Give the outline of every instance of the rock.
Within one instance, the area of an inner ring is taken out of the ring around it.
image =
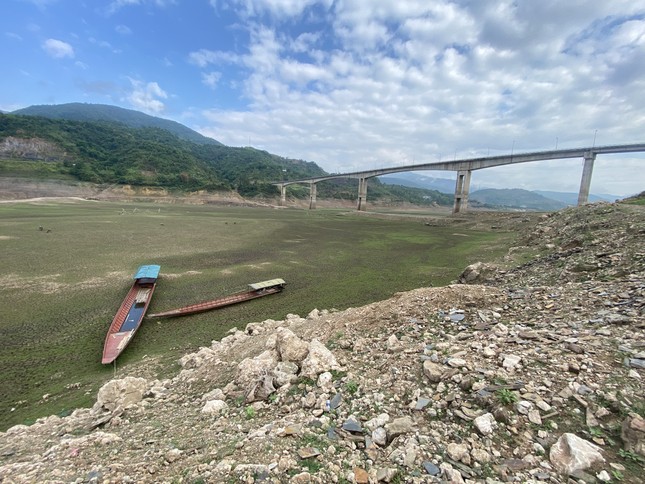
[[[149,383],[143,378],[127,377],[123,379],[112,380],[102,386],[99,390],[95,407],[113,411],[119,407],[124,409],[141,401]]]
[[[609,473],[605,470],[603,470],[597,474],[596,475],[597,479],[603,482],[609,482],[611,481],[611,477]]]
[[[469,453],[467,444],[449,443],[446,448],[447,455],[454,461],[460,461],[465,458]]]
[[[182,453],[183,452],[179,449],[174,448],[165,453],[164,457],[167,462],[171,463],[176,461],[181,457]]]
[[[331,351],[326,348],[321,342],[314,338],[309,344],[309,351],[301,366],[301,375],[307,377],[314,379],[321,373],[332,370],[339,370],[340,366]]]
[[[206,402],[201,411],[203,413],[211,415],[220,415],[228,412],[229,406],[225,401],[221,400],[211,400]]]
[[[516,355],[508,354],[510,355],[505,355],[502,365],[506,370],[511,371],[515,369],[521,360],[521,357]]]
[[[459,283],[464,284],[468,284],[481,283],[489,280],[498,267],[494,265],[481,262],[477,262],[466,267],[458,279]]]
[[[431,462],[427,461],[426,461],[422,463],[425,470],[428,474],[432,476],[436,476],[440,474],[441,473],[441,469]]]
[[[294,484],[307,484],[312,482],[312,475],[308,472],[305,471],[295,475],[289,480],[289,483]]]
[[[358,484],[368,484],[369,482],[369,476],[366,470],[362,468],[354,468],[353,473],[354,471],[354,482]]]
[[[359,421],[352,417],[350,417],[342,424],[342,429],[353,433],[361,433],[363,430],[361,425]]]
[[[444,371],[444,367],[429,360],[425,360],[423,364],[423,373],[428,379],[431,383],[439,383],[442,379]]]
[[[324,372],[319,375],[317,382],[317,386],[326,392],[330,392],[333,385],[332,384],[333,377],[331,373],[329,372]]]
[[[453,484],[463,484],[464,482],[463,478],[460,472],[452,467],[449,463],[443,462],[440,467],[448,483]]]
[[[595,445],[570,433],[564,433],[551,448],[549,456],[551,464],[561,473],[567,475],[577,471],[583,471],[598,462],[604,462],[605,460],[601,453],[601,449]]]
[[[309,344],[305,341],[301,339],[292,331],[283,327],[279,327],[276,332],[276,349],[278,353],[280,361],[289,361],[299,363],[303,361],[309,352]]]
[[[454,368],[459,368],[463,367],[467,364],[465,360],[461,358],[449,358],[447,362],[448,365]]]
[[[290,383],[294,383],[297,379],[297,374],[299,370],[297,363],[287,361],[278,362],[273,371],[274,384],[280,387]]]
[[[379,446],[384,447],[387,445],[387,433],[386,429],[382,427],[375,428],[372,432],[371,436],[374,443]]]
[[[473,423],[479,432],[483,435],[487,435],[491,434],[496,427],[497,423],[494,416],[490,413],[486,413],[474,419]]]
[[[483,449],[477,448],[476,448],[471,451],[471,455],[474,461],[483,464],[489,463],[491,461],[491,457],[489,453]]]
[[[399,340],[396,335],[393,334],[388,338],[386,343],[387,347],[387,351],[392,352],[397,352],[402,351],[403,348],[400,341]]]
[[[298,450],[298,455],[299,455],[301,459],[306,459],[310,458],[315,457],[321,454],[320,450],[316,448],[312,447],[303,447],[299,449]]]
[[[621,437],[623,441],[625,450],[637,453],[645,457],[645,420],[639,415],[631,412],[623,422],[621,430]]]
[[[389,441],[391,441],[398,436],[412,432],[414,428],[414,423],[411,418],[406,416],[407,417],[403,417],[395,419],[392,422],[385,425],[385,428],[387,432]]]
[[[260,380],[264,379],[264,377],[272,373],[278,362],[278,354],[273,350],[266,350],[259,355],[253,358],[246,358],[239,363],[237,367],[237,372],[235,380],[239,387],[247,393],[254,389]]]

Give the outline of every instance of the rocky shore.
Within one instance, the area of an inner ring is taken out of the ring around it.
[[[642,482],[645,460],[645,246],[645,209],[621,204],[597,204],[545,215],[499,265],[479,264],[466,268],[458,284],[437,288],[420,288],[368,306],[341,311],[313,309],[306,317],[290,315],[283,321],[266,320],[234,330],[225,338],[180,359],[182,370],[171,379],[150,381],[135,374],[109,381],[99,392],[93,409],[78,409],[66,417],[44,417],[31,426],[15,426],[0,435],[0,482],[136,482],[415,483],[438,482]]]

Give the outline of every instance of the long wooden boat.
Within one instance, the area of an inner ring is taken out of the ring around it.
[[[280,292],[284,287],[286,283],[283,279],[274,279],[266,281],[250,284],[247,291],[240,292],[209,301],[199,303],[168,311],[148,315],[148,318],[159,318],[181,316],[202,312],[235,304]]]
[[[134,283],[123,301],[110,326],[104,345],[102,363],[107,364],[111,363],[121,354],[136,332],[140,325],[151,301],[160,269],[160,265],[142,265],[134,276]]]

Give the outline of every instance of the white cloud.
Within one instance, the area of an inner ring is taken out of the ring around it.
[[[73,47],[69,44],[60,40],[54,39],[48,39],[42,43],[42,47],[48,55],[50,55],[52,58],[59,59],[68,57],[73,59],[75,55]]]
[[[141,5],[147,4],[162,8],[177,4],[177,0],[114,0],[108,5],[107,9],[107,13],[111,15],[112,14],[125,7]]]
[[[132,31],[129,27],[125,25],[120,24],[115,27],[115,30],[118,34],[123,35],[129,35],[133,32]]]
[[[23,39],[20,35],[13,32],[5,32],[4,36],[5,35],[8,38],[20,41],[24,40]]]
[[[213,71],[213,72],[206,73],[202,73],[202,82],[209,87],[213,89],[215,89],[221,77],[221,73]]]
[[[128,95],[126,99],[132,106],[145,112],[158,114],[163,112],[165,109],[165,104],[159,99],[167,99],[168,97],[167,93],[159,86],[157,82],[150,82],[146,83],[142,81],[130,78],[132,90]]]
[[[244,69],[242,89],[249,106],[235,111],[206,110],[209,126],[202,126],[201,131],[229,145],[246,145],[250,136],[254,144],[275,153],[312,160],[331,172],[357,170],[404,163],[418,163],[474,156],[552,148],[557,138],[561,148],[590,145],[597,129],[599,145],[641,142],[645,108],[645,10],[631,1],[601,2],[515,2],[511,0],[484,2],[408,0],[357,0],[331,1],[239,0],[229,4],[248,20],[249,44],[233,52],[202,49],[188,55],[191,63],[205,70],[215,66],[219,73],[227,64]],[[553,170],[539,171],[532,172],[526,165],[495,171],[495,179],[502,184],[506,172],[509,183],[527,186],[554,183],[546,180]],[[579,165],[567,163],[560,180],[574,187],[579,184]],[[293,22],[305,22],[313,7],[326,12],[327,17],[292,30]],[[599,188],[613,186],[600,169],[594,179]],[[645,185],[644,171],[627,182]]]

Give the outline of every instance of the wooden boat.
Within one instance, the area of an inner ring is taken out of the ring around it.
[[[104,345],[102,363],[107,364],[111,363],[121,354],[136,332],[142,322],[151,300],[153,294],[160,269],[160,265],[142,265],[134,276],[134,283],[123,301],[110,326]]]
[[[250,284],[247,291],[240,292],[209,301],[199,303],[168,311],[148,315],[149,318],[159,318],[180,316],[192,314],[206,311],[231,305],[272,294],[282,291],[286,283],[283,279],[274,279],[266,281]]]

